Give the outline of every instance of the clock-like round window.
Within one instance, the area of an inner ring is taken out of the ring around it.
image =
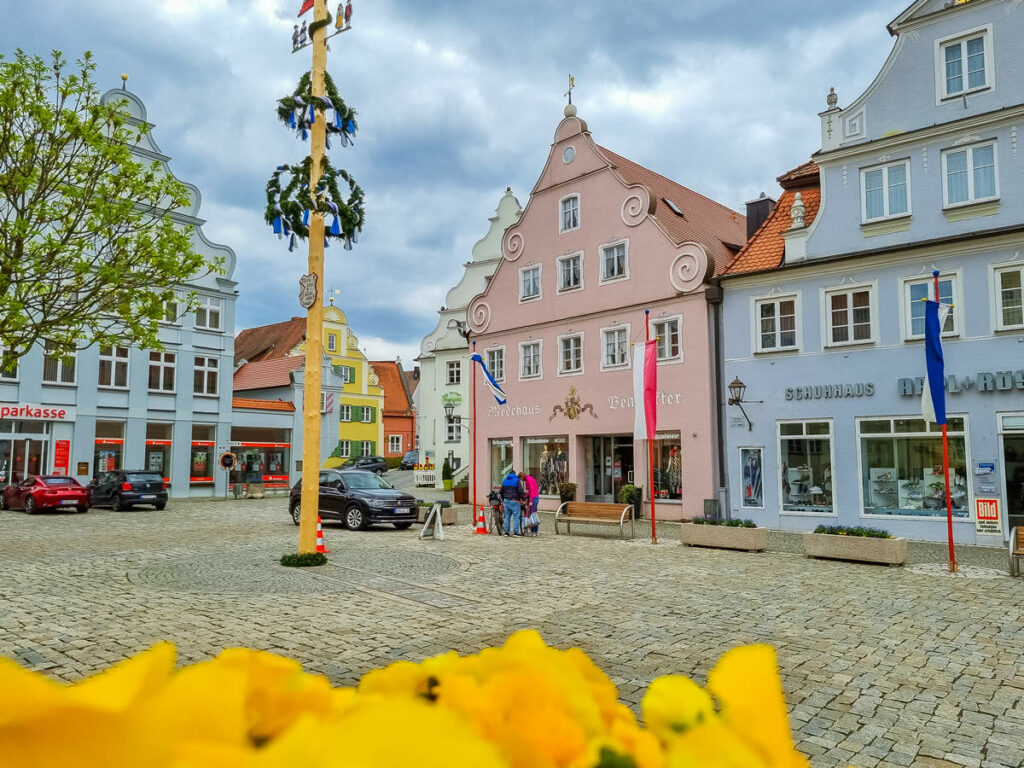
[[[574,146],[567,146],[563,151],[562,158],[564,163],[568,164],[574,160],[576,152]]]

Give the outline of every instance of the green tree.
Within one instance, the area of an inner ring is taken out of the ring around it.
[[[13,60],[0,57],[0,344],[4,348],[0,364],[9,370],[36,343],[45,340],[66,353],[95,344],[159,348],[158,328],[175,299],[172,288],[220,264],[207,262],[193,249],[191,225],[170,215],[192,204],[188,188],[168,174],[160,161],[143,161],[132,150],[149,129],[124,111],[124,100],[104,101],[92,78],[96,63],[87,51],[70,72],[64,72],[67,62],[60,51],[53,51],[48,61],[18,49]]]

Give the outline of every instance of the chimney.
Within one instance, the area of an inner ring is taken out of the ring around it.
[[[746,203],[747,239],[748,241],[760,227],[768,217],[774,208],[776,201],[768,197],[763,191],[757,199]]]

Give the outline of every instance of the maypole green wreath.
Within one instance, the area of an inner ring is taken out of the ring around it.
[[[333,112],[333,119],[328,120],[326,127],[328,150],[331,136],[339,137],[343,146],[348,146],[352,141],[358,127],[355,117],[357,112],[345,104],[329,74],[325,74],[325,97],[312,96],[311,75],[307,73],[301,77],[294,93],[278,100],[277,114],[280,121],[287,127],[296,131],[303,140],[307,139],[314,117],[311,109],[320,109],[325,115],[329,110]]]
[[[363,226],[364,220],[364,194],[362,189],[344,169],[335,169],[325,156],[321,162],[321,176],[317,194],[311,195],[308,183],[312,161],[308,156],[301,164],[294,166],[285,165],[278,167],[266,185],[267,205],[264,219],[279,237],[289,237],[289,250],[294,250],[296,238],[303,239],[308,238],[310,211],[317,211],[325,215],[333,215],[331,226],[325,229],[325,238],[344,241],[346,249],[350,250]],[[348,184],[348,198],[344,198],[338,183],[339,178]],[[282,176],[287,179],[282,187]]]

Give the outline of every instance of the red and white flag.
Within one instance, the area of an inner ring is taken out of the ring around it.
[[[640,440],[654,440],[656,431],[657,367],[657,340],[650,340],[633,345],[633,382],[635,411],[634,438]]]
[[[314,7],[314,0],[304,0],[300,10],[298,14],[300,17]]]

